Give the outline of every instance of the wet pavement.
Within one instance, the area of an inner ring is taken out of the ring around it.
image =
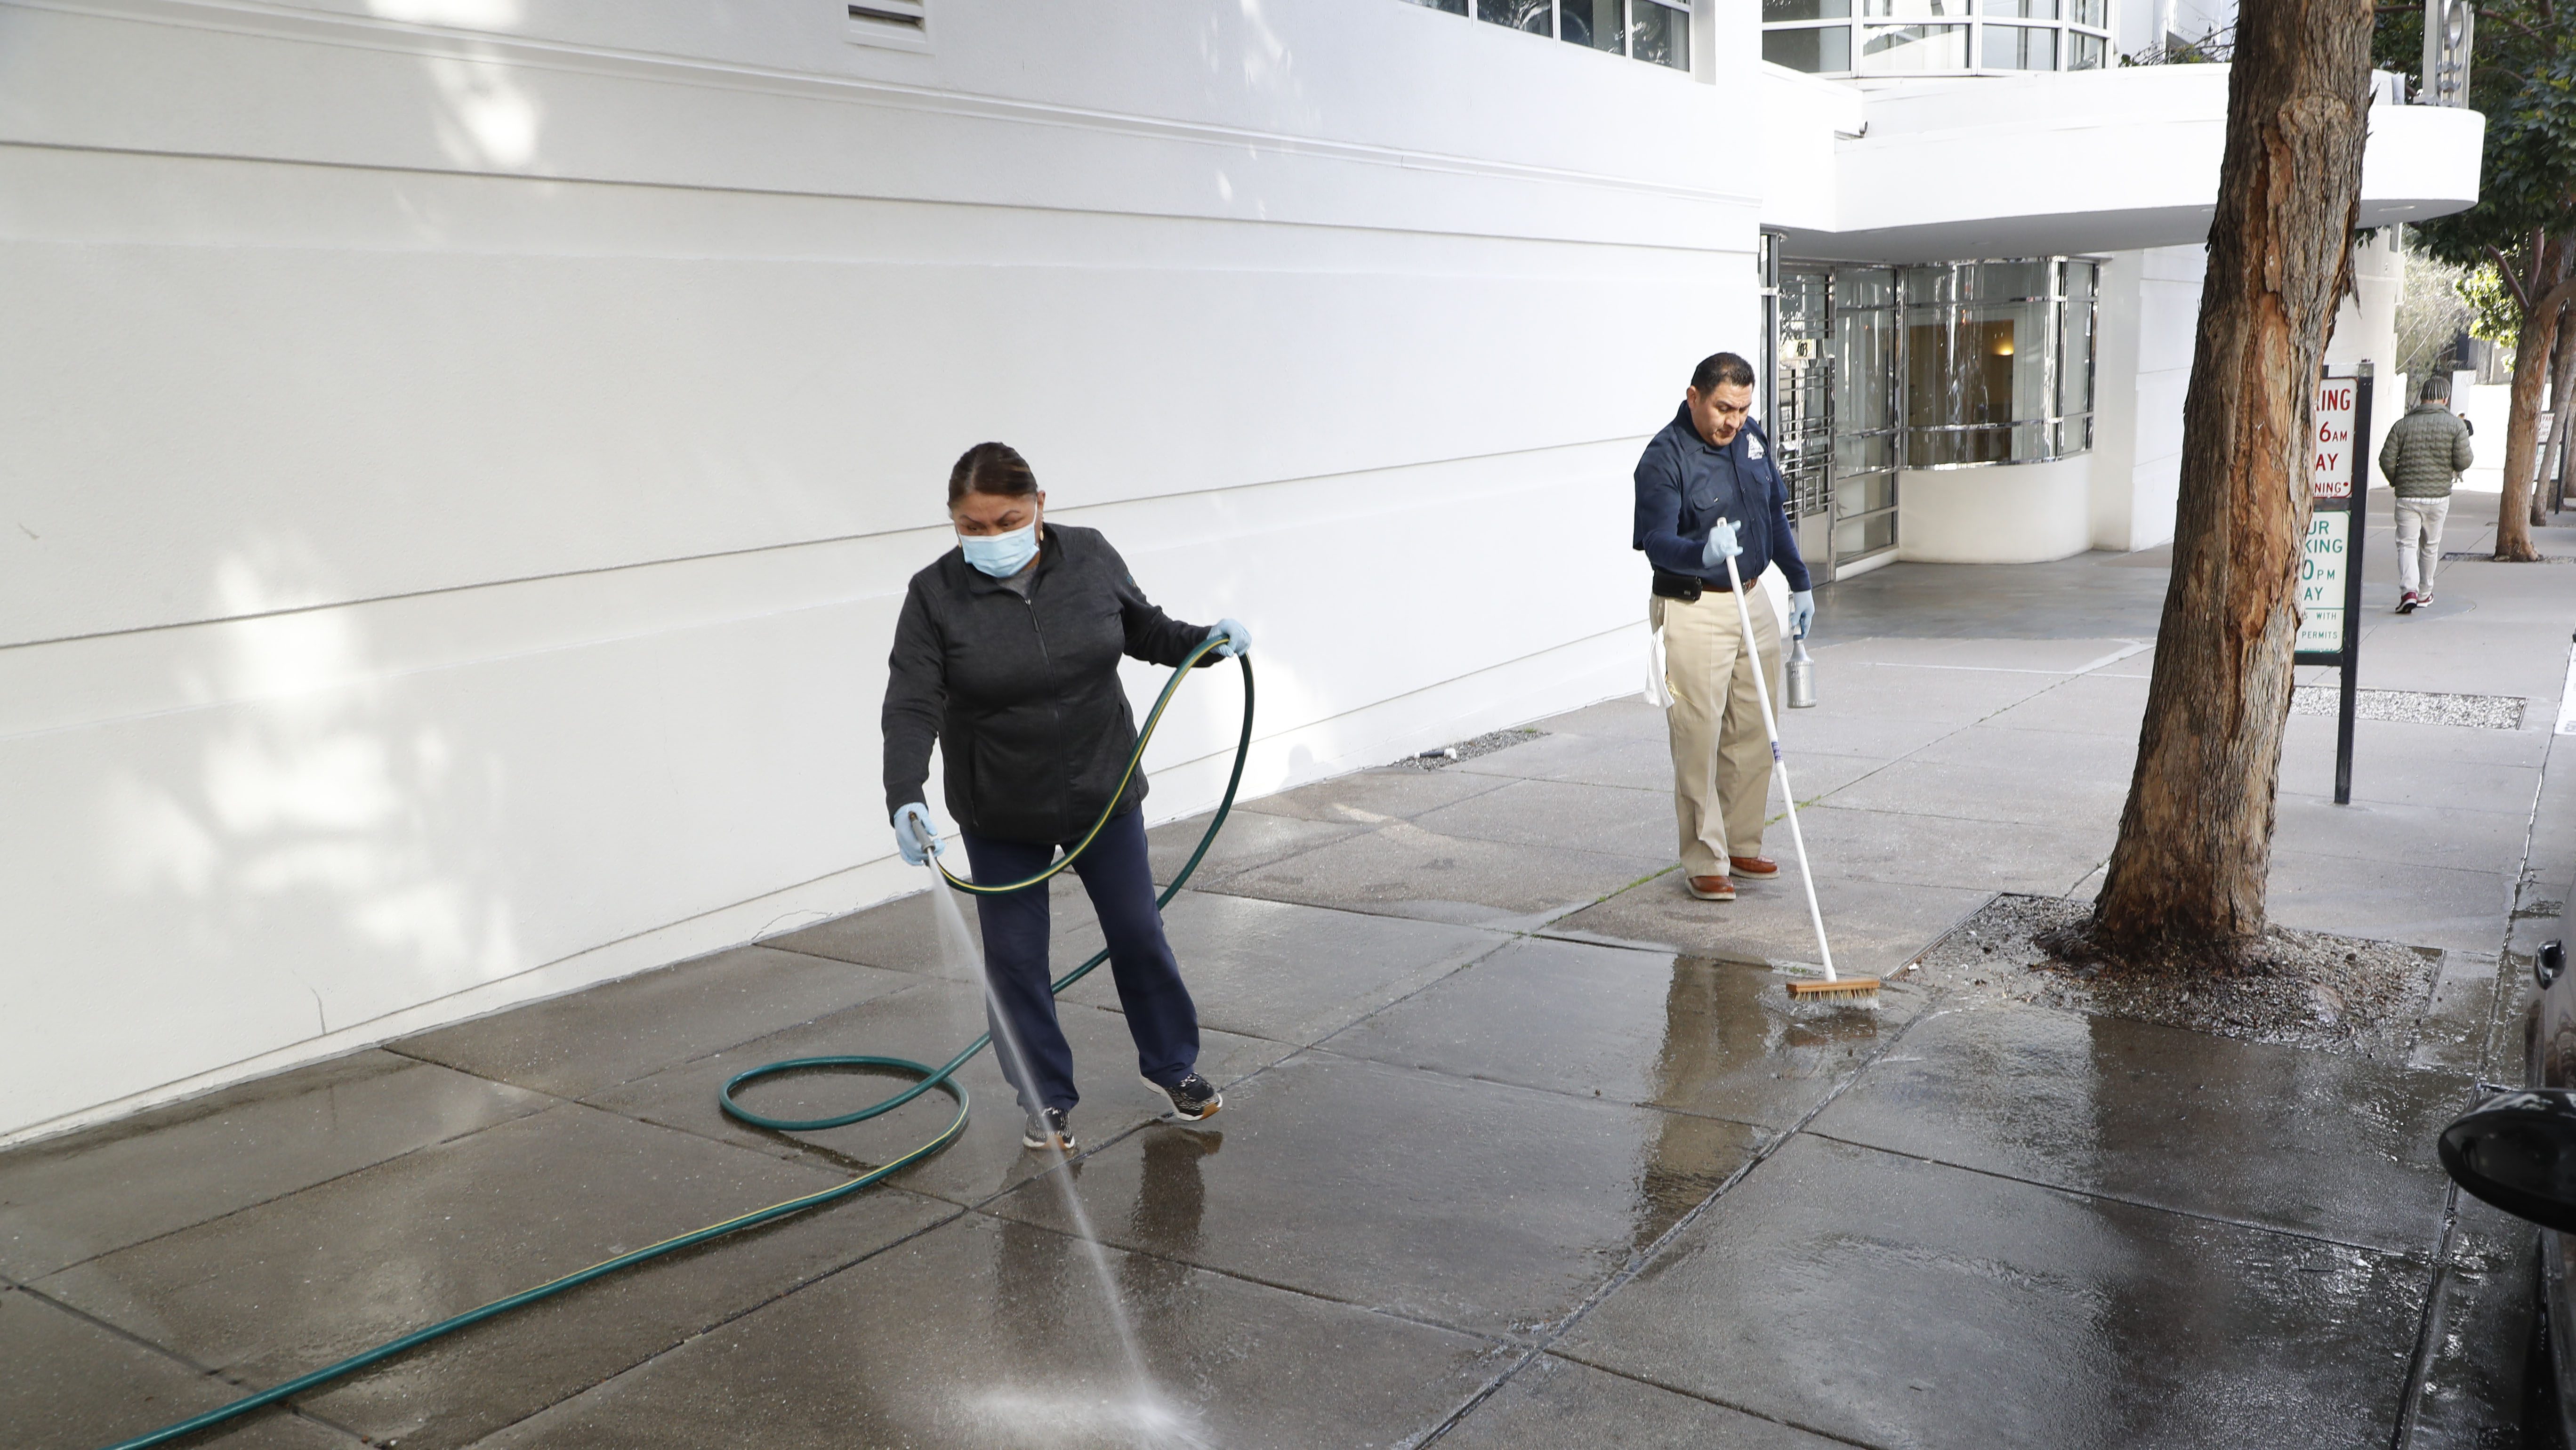
[[[1692,901],[1675,881],[1661,716],[1620,700],[1543,721],[1528,741],[1442,768],[1370,770],[1244,804],[1168,917],[1227,1109],[1202,1130],[1160,1123],[1106,981],[1077,984],[1061,1009],[1085,1090],[1072,1165],[1029,1154],[989,1056],[961,1074],[979,1109],[960,1143],[858,1198],[655,1263],[413,1353],[199,1443],[252,1446],[1184,1446],[2199,1447],[2504,1445],[2520,1402],[2533,1235],[2447,1188],[2430,1141],[2481,1079],[2516,1076],[2528,957],[2576,866],[2576,796],[2543,778],[2576,606],[2576,571],[2452,564],[2439,616],[2372,624],[2365,685],[2524,696],[2522,730],[2363,722],[2353,806],[2330,804],[2332,717],[2293,717],[2271,901],[2282,923],[2393,940],[2440,957],[2436,992],[2407,1050],[2367,1059],[1953,994],[1902,969],[1997,891],[2090,895],[2123,802],[2165,576],[2158,556],[2092,556],[2022,570],[1896,566],[1825,590],[1816,649],[1823,705],[1789,718],[1787,748],[1840,966],[1894,977],[1876,1009],[1790,1003],[1774,966],[1814,957],[1794,863],[1729,906]],[[736,1071],[786,1056],[855,1051],[936,1060],[982,1029],[977,992],[942,955],[924,895],[639,977],[430,1033],[0,1156],[0,1442],[93,1450],[516,1288],[862,1171],[937,1131],[944,1099],[822,1134],[772,1135],[724,1119],[713,1094]],[[749,1090],[767,1112],[819,1111],[876,1097],[883,1080],[811,1075]],[[1061,963],[1098,947],[1075,887],[1054,895]],[[1154,831],[1158,869],[1177,869],[1203,822]]]

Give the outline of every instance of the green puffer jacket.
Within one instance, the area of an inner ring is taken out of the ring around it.
[[[2472,465],[2473,455],[2469,432],[2463,421],[2439,403],[2419,403],[2391,427],[2379,456],[2379,467],[2399,498],[2448,498],[2459,475]]]

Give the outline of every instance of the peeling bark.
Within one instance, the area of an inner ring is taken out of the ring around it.
[[[2251,944],[2263,931],[2280,746],[2289,703],[2298,614],[2294,589],[2310,510],[2311,408],[2337,303],[2350,286],[2349,246],[2357,211],[2368,102],[2371,0],[2248,0],[2240,9],[2225,149],[2189,390],[2174,558],[2135,773],[2090,935],[2112,951],[2182,948],[2228,954]]]

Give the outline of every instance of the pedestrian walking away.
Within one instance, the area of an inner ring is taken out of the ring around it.
[[[2442,537],[2453,490],[2460,475],[2474,463],[2471,435],[2465,420],[2449,410],[2450,382],[2437,374],[2421,384],[2418,403],[2391,427],[2379,455],[2379,468],[2392,487],[2399,598],[2395,611],[2404,615],[2433,600]]]
[[[1073,866],[1096,911],[1143,1080],[1169,1098],[1173,1118],[1196,1122],[1221,1108],[1222,1099],[1196,1071],[1199,1021],[1159,917],[1141,809],[1147,777],[1125,771],[1138,736],[1118,670],[1123,655],[1175,667],[1205,638],[1225,641],[1206,660],[1248,650],[1246,627],[1230,618],[1212,627],[1175,622],[1146,598],[1117,552],[1097,530],[1043,522],[1045,499],[1026,460],[1006,444],[981,443],[959,458],[948,481],[948,504],[959,545],[913,576],[897,623],[882,721],[886,794],[899,849],[916,866],[940,849],[923,796],[932,744],[942,747],[945,799],[979,882],[1019,882],[1045,869],[1059,848],[1069,850],[1116,798],[1116,810]],[[977,896],[996,1054],[1028,1120],[1025,1146],[1072,1152],[1073,1064],[1050,988],[1048,888]]]
[[[1791,589],[1787,631],[1802,637],[1813,615],[1812,585],[1787,514],[1789,495],[1763,432],[1749,417],[1754,373],[1743,357],[1722,351],[1699,362],[1675,417],[1650,441],[1636,467],[1633,545],[1652,567],[1649,622],[1662,638],[1680,856],[1688,891],[1702,900],[1731,901],[1738,881],[1775,876],[1779,867],[1760,853],[1773,758],[1755,684],[1756,669],[1777,689],[1782,622],[1753,582],[1775,563]],[[1726,563],[1732,555],[1747,593],[1739,613]]]

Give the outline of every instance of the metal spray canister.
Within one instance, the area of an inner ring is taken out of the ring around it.
[[[1785,663],[1785,703],[1790,708],[1811,708],[1817,705],[1813,661],[1807,650],[1802,636],[1794,636],[1792,651]]]

